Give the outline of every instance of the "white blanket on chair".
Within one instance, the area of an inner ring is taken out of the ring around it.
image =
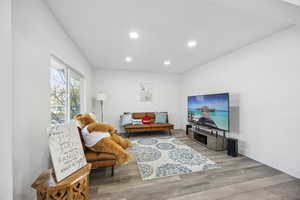
[[[85,144],[85,146],[90,147],[94,146],[94,145],[102,139],[108,137],[110,137],[110,133],[109,132],[105,132],[97,131],[89,133],[88,128],[88,126],[84,127],[81,131]]]

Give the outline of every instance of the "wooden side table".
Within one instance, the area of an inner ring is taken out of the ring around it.
[[[56,182],[54,175],[54,170],[50,169],[43,172],[35,181],[32,185],[32,188],[36,189],[37,193],[37,200],[88,200],[88,176],[90,172],[91,168],[91,164],[87,164],[86,166],[80,169],[60,182]]]

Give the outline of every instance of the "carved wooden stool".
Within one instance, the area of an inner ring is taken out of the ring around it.
[[[87,164],[86,166],[80,169],[61,181],[57,183],[54,177],[54,173],[53,169],[47,170],[40,175],[32,185],[32,188],[36,189],[37,193],[37,200],[88,200],[88,176],[90,172],[91,168],[91,164]]]

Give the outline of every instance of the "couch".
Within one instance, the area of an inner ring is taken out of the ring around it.
[[[132,118],[135,119],[141,119],[146,115],[150,116],[152,118],[151,123],[152,124],[145,124],[131,125],[133,124],[122,126],[129,137],[130,133],[146,132],[159,131],[168,131],[170,135],[172,134],[171,130],[174,129],[174,125],[169,123],[168,120],[168,113],[167,115],[167,119],[166,123],[162,123],[158,124],[154,123],[155,119],[155,113],[153,112],[134,112],[136,113],[132,113]],[[126,114],[128,113],[123,113]]]
[[[111,167],[111,176],[114,176],[114,167],[116,164],[116,158],[114,154],[108,153],[103,152],[103,153],[96,152],[92,151],[85,147],[83,138],[81,133],[81,129],[78,127],[79,134],[81,139],[81,141],[84,151],[87,162],[92,164],[92,169],[103,167]]]

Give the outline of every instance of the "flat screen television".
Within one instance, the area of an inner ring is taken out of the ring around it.
[[[219,94],[212,94],[206,95],[188,96],[188,121],[200,125],[220,130],[229,131],[229,93],[223,93]]]

